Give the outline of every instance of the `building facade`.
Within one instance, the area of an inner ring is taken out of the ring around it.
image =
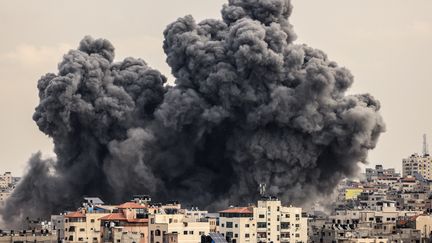
[[[430,180],[432,180],[432,157],[427,154],[423,155],[413,154],[410,157],[403,159],[402,164],[402,171],[403,177],[420,175],[425,179]]]
[[[307,217],[303,215],[302,209],[297,207],[287,206],[282,206],[280,200],[275,197],[266,196],[261,198],[254,207],[230,208],[220,212],[219,223],[219,232],[230,242],[277,243],[275,242],[292,243],[307,242]]]
[[[196,243],[201,241],[201,236],[209,234],[210,230],[210,226],[208,221],[204,220],[196,220],[194,217],[190,218],[184,214],[173,211],[169,213],[163,212],[165,213],[157,213],[149,216],[149,243],[161,243],[168,239],[172,242],[191,243]]]
[[[247,207],[237,207],[235,208],[230,208],[219,212],[219,233],[223,236],[230,242],[236,243],[247,242],[256,242],[256,222],[253,216],[253,208]]]

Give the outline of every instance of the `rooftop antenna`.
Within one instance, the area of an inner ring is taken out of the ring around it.
[[[423,155],[429,155],[428,144],[427,139],[427,135],[425,134],[423,134]]]
[[[260,184],[259,185],[259,191],[261,196],[264,196],[265,194],[266,188],[266,184],[262,183]]]

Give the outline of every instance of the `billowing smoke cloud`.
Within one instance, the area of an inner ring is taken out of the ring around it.
[[[163,46],[176,81],[174,86],[166,85],[166,78],[159,72],[151,68],[141,59],[128,58],[120,62],[114,62],[114,48],[108,40],[84,37],[77,50],[72,50],[64,56],[57,74],[47,74],[38,81],[40,102],[33,117],[41,131],[53,138],[57,159],[43,160],[38,153],[31,159],[28,171],[1,212],[7,222],[19,216],[44,216],[72,207],[85,195],[99,196],[111,203],[129,199],[132,194],[148,193],[158,200],[174,199],[200,206],[246,203],[257,198],[258,183],[267,183],[269,192],[288,202],[301,203],[315,196],[330,194],[340,179],[357,173],[357,162],[364,162],[370,149],[374,148],[384,125],[379,113],[380,103],[369,95],[344,95],[353,82],[353,77],[348,70],[329,60],[324,52],[307,46],[292,43],[296,37],[288,20],[292,7],[289,0],[230,0],[222,9],[222,20],[205,20],[198,23],[190,16],[180,18],[165,29]]]

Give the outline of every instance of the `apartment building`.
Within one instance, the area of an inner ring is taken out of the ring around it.
[[[201,241],[201,236],[209,234],[210,228],[209,221],[204,219],[200,219],[198,220],[194,217],[189,217],[184,214],[179,212],[175,210],[169,210],[168,211],[166,207],[165,210],[155,214],[149,215],[149,243],[160,243],[164,242],[168,240],[171,242],[192,243],[197,243]]]
[[[4,189],[7,188],[11,187],[13,183],[13,178],[11,172],[6,172],[2,175],[0,175],[0,188]]]
[[[101,218],[111,213],[110,209],[101,205],[103,203],[100,199],[96,198],[87,198],[84,204],[83,202],[83,207],[74,212],[67,213],[64,217],[64,238],[65,242],[101,242],[101,223],[100,218]]]
[[[281,238],[281,201],[274,197],[264,197],[258,201],[257,205],[254,209],[254,218],[256,222],[257,228],[257,242],[280,242]],[[291,224],[287,225],[284,224],[284,230],[291,229]],[[287,238],[286,233],[283,234],[284,238]],[[286,215],[282,215],[286,218],[287,219]]]
[[[141,204],[134,202],[127,202],[120,205],[116,206],[112,213],[100,218],[101,225],[102,238],[103,242],[110,242],[115,243],[119,242],[126,243],[147,243],[148,235],[148,215],[147,204]]]
[[[278,242],[289,243],[307,242],[307,217],[303,217],[302,209],[290,206],[282,206],[280,200],[275,197],[267,196],[263,196],[257,203],[256,207],[230,208],[220,212],[219,225],[219,232],[230,242],[261,242],[274,243]],[[256,237],[253,237],[255,233]]]
[[[249,207],[233,207],[219,212],[219,233],[226,238],[230,242],[235,243],[250,242],[256,243],[256,222],[253,216],[253,208]]]
[[[421,155],[417,154],[412,154],[411,156],[402,160],[402,165],[403,177],[420,175],[425,179],[430,180],[432,180],[432,157],[428,154]]]

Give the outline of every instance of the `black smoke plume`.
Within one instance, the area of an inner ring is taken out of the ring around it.
[[[41,217],[74,207],[83,195],[99,196],[110,202],[120,202],[137,193],[148,193],[158,200],[177,199],[190,204],[204,206],[246,203],[256,198],[258,183],[267,183],[269,192],[291,203],[301,203],[314,197],[331,193],[339,180],[357,173],[357,163],[366,161],[368,150],[374,148],[380,133],[384,131],[384,124],[379,113],[380,103],[370,95],[344,95],[353,82],[353,77],[348,70],[329,60],[322,51],[294,43],[296,36],[288,19],[293,9],[289,0],[230,0],[222,9],[222,20],[209,19],[198,23],[190,15],[180,18],[165,28],[163,48],[175,79],[175,86],[167,86],[165,76],[150,67],[142,59],[128,58],[120,62],[114,62],[114,46],[105,39],[83,38],[77,50],[70,50],[59,65],[57,74],[48,73],[38,81],[40,102],[33,117],[40,130],[54,140],[56,159],[43,160],[38,153],[31,158],[28,171],[2,210],[3,219],[8,222],[21,216]]]

